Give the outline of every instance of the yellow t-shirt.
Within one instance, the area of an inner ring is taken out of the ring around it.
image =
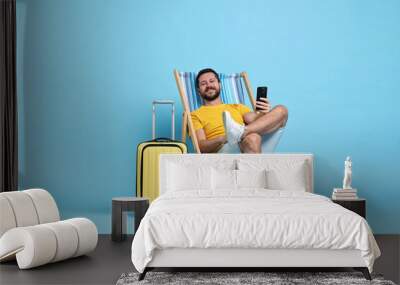
[[[240,124],[244,126],[243,115],[251,111],[247,106],[240,104],[218,104],[220,105],[208,106],[202,106],[198,109],[192,112],[191,111],[191,116],[195,130],[202,129],[204,130],[207,139],[212,139],[219,136],[225,135],[222,114],[225,111],[229,111],[233,119]]]

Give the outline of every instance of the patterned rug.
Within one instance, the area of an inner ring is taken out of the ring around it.
[[[391,281],[383,279],[382,275],[378,275],[372,274],[373,281],[366,280],[361,272],[151,272],[147,273],[144,280],[138,281],[139,273],[130,273],[122,274],[116,284],[117,285],[155,284],[159,285],[170,284],[174,285],[195,284],[231,285],[261,284],[275,285],[314,284],[342,285],[353,284],[363,284],[396,285]]]

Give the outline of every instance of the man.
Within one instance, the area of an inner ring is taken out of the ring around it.
[[[238,145],[242,153],[261,153],[262,136],[272,133],[283,128],[286,124],[288,117],[288,111],[286,107],[282,105],[278,105],[271,109],[267,98],[260,98],[264,101],[257,101],[256,105],[258,112],[252,112],[247,106],[240,104],[224,104],[220,98],[220,80],[218,74],[212,69],[208,68],[200,71],[196,78],[196,87],[204,103],[198,110],[191,112],[191,116],[201,152],[206,153],[220,152],[226,146],[233,146]]]

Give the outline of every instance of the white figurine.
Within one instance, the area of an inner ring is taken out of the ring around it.
[[[344,178],[343,181],[343,189],[352,189],[351,185],[352,179],[352,162],[350,157],[348,155],[345,162]]]

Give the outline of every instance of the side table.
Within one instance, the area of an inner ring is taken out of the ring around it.
[[[356,213],[364,218],[366,218],[366,199],[360,198],[352,200],[342,200],[332,199],[333,202],[338,204],[345,208],[350,210]]]
[[[140,197],[116,197],[112,199],[112,241],[121,241],[126,239],[127,217],[127,212],[134,212],[135,218],[135,227],[134,231],[136,232],[142,219],[144,216],[149,206],[149,199]]]

